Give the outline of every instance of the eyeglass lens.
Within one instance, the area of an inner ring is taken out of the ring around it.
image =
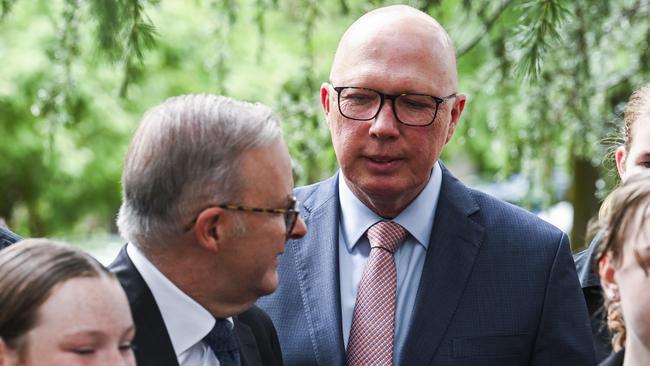
[[[298,212],[298,202],[292,197],[290,208],[285,213],[285,223],[287,230],[287,237],[291,236],[291,234],[296,224],[299,213]]]

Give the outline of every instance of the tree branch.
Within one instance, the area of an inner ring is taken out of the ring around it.
[[[499,7],[490,18],[483,22],[483,27],[479,33],[466,45],[460,48],[457,52],[457,58],[461,57],[467,53],[472,49],[487,35],[498,19],[502,14],[515,0],[505,0]]]

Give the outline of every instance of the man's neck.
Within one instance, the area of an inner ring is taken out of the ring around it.
[[[242,313],[248,309],[254,304],[255,300],[246,301],[242,299],[227,300],[232,296],[223,295],[219,288],[225,287],[219,285],[219,279],[225,277],[215,273],[215,268],[221,267],[214,264],[206,254],[198,247],[181,243],[175,243],[156,250],[141,251],[146,258],[168,279],[179,289],[203,307],[216,318],[225,318]]]
[[[367,207],[381,217],[388,219],[392,219],[396,217],[410,205],[418,196],[426,186],[426,183],[420,187],[409,192],[404,192],[398,196],[392,195],[388,195],[384,196],[380,195],[370,195],[346,181],[346,183],[352,193]]]

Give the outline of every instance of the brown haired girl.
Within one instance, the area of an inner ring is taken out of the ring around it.
[[[650,171],[633,174],[625,183],[611,194],[602,222],[604,233],[598,253],[599,272],[603,289],[606,297],[607,321],[612,337],[614,353],[600,365],[650,365]]]
[[[115,278],[98,262],[81,250],[42,239],[28,239],[0,251],[0,366],[25,365],[135,365],[131,346],[134,330],[130,309],[124,292]]]

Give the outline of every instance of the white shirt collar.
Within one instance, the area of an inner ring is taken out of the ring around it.
[[[170,337],[177,358],[203,339],[214,327],[215,319],[207,310],[177,287],[155,267],[135,245],[127,243],[127,254],[151,291],[156,302]],[[230,316],[228,320],[233,327],[234,323]]]
[[[442,171],[437,161],[433,167],[430,178],[425,187],[415,199],[396,217],[392,221],[396,222],[406,229],[411,236],[426,249],[429,244],[436,209],[442,182]],[[355,196],[346,183],[342,171],[339,175],[339,194],[341,210],[341,220],[344,238],[350,252],[367,230],[367,229],[382,218],[366,206]]]

